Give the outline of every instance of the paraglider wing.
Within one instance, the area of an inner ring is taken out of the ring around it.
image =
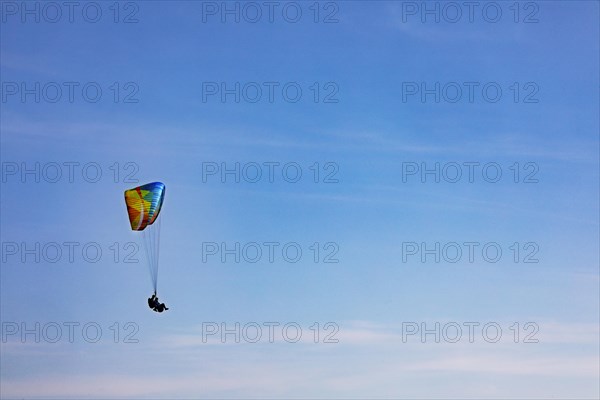
[[[164,198],[165,190],[165,185],[160,182],[154,182],[136,188],[125,191],[125,198],[131,226],[131,229],[139,231],[143,230],[149,225],[153,224],[160,212]]]

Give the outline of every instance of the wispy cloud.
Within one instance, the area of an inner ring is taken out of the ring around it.
[[[203,343],[198,326],[192,333],[168,335],[135,349],[158,361],[144,367],[133,359],[118,368],[119,373],[87,373],[83,370],[75,374],[64,375],[48,371],[43,378],[3,377],[2,396],[9,397],[80,398],[93,397],[119,398],[130,397],[146,398],[211,397],[243,398],[254,397],[311,397],[316,394],[325,397],[346,396],[349,389],[358,397],[376,395],[399,397],[416,389],[388,385],[403,376],[413,379],[438,373],[452,374],[452,380],[441,380],[435,384],[454,396],[467,395],[473,388],[467,386],[458,391],[451,385],[453,380],[486,374],[510,380],[514,377],[541,377],[568,382],[568,378],[597,379],[599,371],[599,356],[554,352],[552,345],[558,343],[595,346],[598,339],[598,328],[589,324],[539,323],[544,332],[540,344],[504,343],[439,343],[403,342],[398,326],[364,321],[350,321],[341,326],[338,344],[317,344],[307,339],[294,344],[278,340],[273,343],[253,344],[245,343],[225,344],[212,340]],[[88,353],[92,362],[99,357],[112,359],[119,350],[114,346],[101,351],[106,354]],[[490,397],[520,397],[510,390],[499,388]],[[537,387],[537,394],[546,393],[542,387]],[[14,348],[9,348],[9,356],[13,355]],[[584,390],[580,394],[584,396],[591,394]],[[381,385],[379,391],[373,385]],[[40,355],[30,354],[32,358]]]

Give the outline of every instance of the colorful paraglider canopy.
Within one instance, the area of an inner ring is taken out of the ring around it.
[[[127,207],[130,222],[132,230],[142,231],[149,225],[153,224],[160,212],[164,198],[165,190],[165,185],[160,182],[153,182],[125,191],[125,200]]]

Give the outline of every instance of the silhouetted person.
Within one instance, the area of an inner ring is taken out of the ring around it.
[[[169,309],[164,303],[160,303],[157,296],[156,297],[156,293],[154,293],[151,298],[148,298],[148,304],[151,309],[156,312],[162,312]]]
[[[148,298],[148,306],[152,309],[154,309],[156,307],[157,303],[156,293],[154,293],[151,298]]]

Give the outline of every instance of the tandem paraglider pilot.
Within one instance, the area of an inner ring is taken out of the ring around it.
[[[162,312],[166,310],[169,310],[164,303],[160,303],[157,296],[156,297],[156,293],[155,293],[151,296],[153,297],[148,298],[148,304],[151,309],[156,312]]]

